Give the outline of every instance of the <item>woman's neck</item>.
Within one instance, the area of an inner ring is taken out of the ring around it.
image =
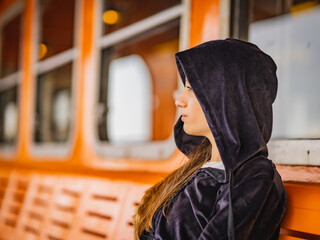
[[[209,162],[221,162],[222,160],[216,145],[212,145],[212,151],[211,158]]]
[[[215,141],[213,136],[211,132],[210,132],[209,136],[206,137],[209,139],[209,140],[212,146],[211,156],[211,160],[210,158],[209,162],[220,162],[222,161],[221,158],[220,154]]]

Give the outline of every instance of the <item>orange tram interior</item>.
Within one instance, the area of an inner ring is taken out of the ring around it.
[[[125,240],[133,239],[133,229],[132,216],[145,190],[185,162],[185,157],[176,149],[172,134],[173,126],[179,114],[174,104],[175,97],[182,88],[174,62],[174,53],[209,40],[231,37],[252,41],[275,52],[275,59],[280,70],[283,63],[281,59],[292,59],[280,56],[279,52],[287,54],[280,46],[288,46],[288,37],[295,36],[294,30],[306,37],[299,40],[305,48],[289,64],[310,67],[312,72],[320,71],[308,63],[308,56],[319,65],[320,60],[311,53],[320,49],[319,32],[316,21],[320,15],[319,1],[283,0],[264,1],[250,0],[167,0],[160,1],[126,0],[1,0],[0,5],[0,240],[41,239],[61,240],[72,239],[114,239]],[[277,114],[291,108],[290,101],[284,98],[293,93],[296,82],[287,81],[284,92],[279,92],[279,100],[287,103],[275,109],[275,125],[278,119],[287,119],[275,128],[275,135],[269,144],[270,158],[275,162],[286,187],[288,199],[286,214],[282,224],[280,240],[306,239],[320,239],[320,153],[320,128],[312,122],[320,121],[320,116],[315,114],[290,128],[287,116]],[[310,86],[300,98],[306,101],[312,98],[319,106],[320,100],[311,90],[317,86],[310,73],[304,80]],[[280,82],[286,71],[278,75]],[[284,34],[289,27],[293,32]],[[290,41],[291,50],[296,46]]]

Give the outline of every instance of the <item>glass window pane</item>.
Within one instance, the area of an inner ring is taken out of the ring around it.
[[[67,141],[70,130],[71,110],[70,106],[71,98],[71,73],[72,65],[71,63],[64,66],[45,73],[39,76],[37,82],[37,89],[35,129],[35,133],[34,138],[36,142],[62,142]]]
[[[174,103],[173,93],[177,87],[177,75],[174,57],[174,53],[178,51],[179,27],[179,18],[164,25],[144,33],[136,37],[102,51],[101,70],[100,97],[99,133],[99,138],[102,140],[120,143],[133,142],[144,142],[152,140],[162,140],[166,139],[170,136],[174,124],[176,111]]]
[[[138,0],[131,1],[125,0],[104,0],[104,9],[102,19],[104,23],[103,28],[103,34],[111,33],[121,28],[129,25],[150,16],[173,6],[180,4],[181,0],[164,0],[160,1]]]
[[[320,5],[315,1],[298,1],[300,2],[289,6],[289,12],[284,14],[251,23],[249,30],[249,41],[258,44],[264,51],[272,56],[278,66],[278,70],[277,74],[279,80],[278,95],[274,105],[274,123],[273,138],[320,138],[320,94],[319,96],[320,83],[319,79],[320,73],[319,62],[320,64],[320,29],[318,25],[320,21]],[[287,1],[276,1],[283,5],[287,5]],[[258,3],[269,1],[254,1]]]
[[[142,57],[136,54],[119,58],[111,61],[109,68],[109,92],[107,102],[109,103],[108,108],[108,113],[107,128],[109,131],[109,141],[113,143],[122,143],[135,141],[140,142],[149,141],[151,137],[151,117],[152,89],[151,85],[152,79],[148,68]]]
[[[13,88],[0,92],[0,144],[15,144],[17,135],[18,123],[18,118],[17,95],[17,87],[13,87]]]
[[[17,72],[18,70],[20,51],[20,45],[21,19],[21,13],[11,20],[4,25],[1,32],[1,55],[0,64],[1,62],[0,71],[0,78],[4,77],[10,74]]]
[[[62,0],[39,0],[39,14],[40,18],[39,29],[39,59],[44,59],[50,57],[73,47],[74,31],[74,18],[75,0],[69,0],[68,1]]]

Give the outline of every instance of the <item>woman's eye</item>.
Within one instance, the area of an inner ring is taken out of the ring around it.
[[[188,91],[192,91],[192,88],[188,86],[186,86],[186,87]]]

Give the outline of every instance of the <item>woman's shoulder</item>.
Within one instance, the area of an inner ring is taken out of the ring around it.
[[[264,156],[261,156],[254,158],[247,161],[243,164],[237,169],[237,175],[252,176],[258,174],[267,178],[273,179],[274,173],[276,172],[276,168],[272,161],[266,157]]]
[[[173,199],[172,198],[173,202],[181,200],[185,197],[194,199],[198,198],[202,200],[204,196],[209,195],[215,195],[220,186],[224,183],[225,176],[224,175],[224,170],[208,167],[198,169],[185,185],[181,187]]]
[[[224,185],[224,170],[208,167],[206,168],[201,168],[196,171],[193,175],[174,195],[170,201],[171,208],[174,208],[178,206],[182,206],[185,204],[189,205],[191,201],[192,202],[197,202],[196,199],[199,199],[199,205],[202,198],[206,198],[209,196],[215,196],[222,183]]]
[[[173,197],[167,206],[168,214],[165,218],[162,213],[162,206],[155,212],[153,224],[154,227],[149,234],[153,236],[163,236],[165,232],[169,236],[173,236],[176,231],[184,233],[188,235],[181,239],[197,239],[197,237],[208,222],[211,217],[219,189],[223,183],[224,175],[223,170],[207,167],[209,168],[199,168],[194,174],[179,190]],[[187,231],[190,227],[194,230],[192,233]],[[169,238],[160,238],[163,239],[174,239],[173,237]],[[187,234],[190,234],[194,237],[191,237]]]
[[[210,167],[205,167],[203,168],[199,168],[189,180],[180,190],[184,190],[184,188],[188,188],[201,185],[211,187],[209,186],[214,186],[218,184],[224,183],[225,176],[225,172],[224,170]]]

